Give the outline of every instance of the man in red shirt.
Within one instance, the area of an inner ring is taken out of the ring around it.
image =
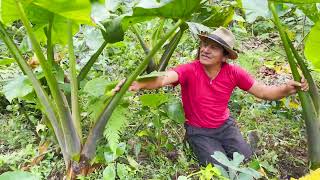
[[[230,115],[228,107],[228,102],[233,91],[237,87],[254,95],[259,98],[267,100],[277,100],[289,95],[296,93],[299,88],[304,91],[308,91],[308,84],[303,78],[301,82],[289,81],[286,84],[277,86],[268,86],[254,80],[245,70],[238,66],[229,64],[225,61],[228,59],[237,59],[237,54],[233,49],[235,39],[232,33],[228,30],[224,28],[219,28],[211,34],[207,35],[198,35],[201,40],[200,47],[197,59],[189,63],[178,66],[170,70],[166,71],[165,75],[148,81],[140,82],[133,82],[129,90],[133,91],[137,91],[141,89],[156,89],[164,86],[180,84],[181,88],[182,100],[186,119],[185,124],[187,139],[199,161],[201,165],[205,165],[209,163],[216,164],[221,164],[216,161],[210,156],[216,151],[220,151],[226,154],[227,156],[232,157],[233,152],[238,152],[243,154],[247,160],[252,154],[252,150],[241,134],[239,130],[235,125],[234,119]],[[119,90],[119,85],[115,90]]]

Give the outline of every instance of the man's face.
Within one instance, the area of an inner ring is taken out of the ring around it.
[[[226,57],[224,55],[224,50],[222,46],[214,41],[209,39],[205,39],[201,41],[200,46],[200,60],[201,64],[206,65],[212,65],[219,64],[225,61],[226,59]]]

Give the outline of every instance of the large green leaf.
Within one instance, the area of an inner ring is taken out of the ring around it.
[[[90,17],[90,3],[86,1],[82,0],[73,1],[57,0],[46,1],[42,0],[36,0],[32,1],[26,1],[30,3],[24,3],[24,8],[26,13],[29,20],[33,25],[34,32],[36,33],[38,41],[42,42],[46,42],[46,37],[44,32],[44,28],[48,26],[50,16],[53,17],[52,34],[52,43],[66,44],[68,39],[67,34],[67,19],[71,19],[74,21],[73,32],[74,35],[79,29],[78,23],[92,24]],[[8,24],[16,20],[21,19],[16,9],[16,5],[15,0],[2,0],[0,5],[0,18],[3,23]]]
[[[103,180],[114,180],[116,177],[116,172],[114,164],[109,164],[105,169],[103,172]]]
[[[164,0],[160,1],[156,0],[141,0],[138,4],[133,7],[131,12],[122,15],[115,18],[108,18],[101,22],[104,28],[103,27],[102,33],[105,40],[110,43],[114,43],[123,40],[124,33],[130,25],[148,20],[157,17],[162,17],[176,19],[188,19],[192,14],[194,12],[199,8],[201,0],[191,0],[193,1],[185,0]]]
[[[92,25],[92,22],[90,18],[91,9],[90,0],[77,0],[73,1],[65,0],[31,0],[29,1],[23,1],[23,5],[27,14],[31,21],[31,22],[36,21],[33,23],[39,23],[39,21],[47,20],[47,14],[45,10],[64,17],[68,19],[71,19],[77,23],[89,24]],[[0,0],[0,18],[3,23],[7,24],[19,19],[20,17],[18,13],[15,0]]]
[[[145,81],[155,78],[163,76],[167,73],[165,72],[160,72],[154,71],[150,73],[145,75],[139,76],[135,79],[138,81]]]
[[[230,173],[231,172],[230,170],[237,171],[235,172],[240,172],[251,176],[255,178],[259,178],[261,177],[260,173],[250,168],[243,168],[239,167],[240,163],[244,160],[244,156],[236,152],[233,155],[233,160],[229,160],[227,156],[221,152],[219,151],[215,151],[213,155],[210,155],[220,163],[228,167],[229,169]]]
[[[15,62],[15,59],[11,58],[4,58],[0,60],[0,65],[9,65]]]
[[[304,53],[306,58],[312,63],[315,69],[320,70],[320,58],[319,54],[320,46],[320,21],[318,21],[312,28],[307,38],[305,45]]]
[[[262,17],[269,17],[268,5],[268,1],[266,0],[253,0],[255,1],[249,0],[242,0],[242,4],[244,9],[245,9],[246,17],[247,22],[251,23],[255,21],[257,17],[261,16]]]
[[[72,19],[74,21],[78,23],[87,24],[92,24],[92,22],[90,18],[91,9],[91,5],[89,0],[76,0],[72,1],[66,0],[33,0],[32,3],[49,11],[62,16],[68,19]]]
[[[181,102],[179,101],[181,100],[173,99],[175,100],[171,100],[166,106],[166,112],[169,118],[177,122],[178,123],[184,123],[185,119],[183,107]]]
[[[40,178],[34,175],[29,172],[19,171],[12,171],[10,172],[6,172],[0,175],[0,180],[40,180]]]
[[[3,87],[3,92],[6,98],[11,102],[14,98],[23,97],[29,94],[33,91],[33,88],[31,83],[26,76],[20,76],[12,80],[7,84]]]
[[[84,92],[88,93],[88,95],[95,97],[99,97],[105,94],[105,91],[108,84],[110,84],[110,81],[106,80],[107,79],[100,77],[102,78],[98,78],[88,81],[90,82],[87,82],[84,88]]]
[[[122,23],[124,16],[120,16],[113,19],[108,19],[103,22],[104,30],[102,30],[102,34],[106,42],[111,43],[115,43],[123,40],[124,36],[124,31],[127,30],[123,28]]]
[[[189,1],[191,0],[160,0],[162,1],[156,0],[141,0],[133,9],[133,16],[153,16],[169,18],[178,19],[188,19],[191,15],[194,12],[199,8],[201,0],[195,0]]]
[[[316,4],[300,4],[296,6],[298,7],[298,8],[303,11],[304,14],[311,20],[315,23],[319,20],[320,16],[320,12],[319,12],[317,7]]]
[[[68,38],[67,32],[68,28],[68,20],[65,18],[61,16],[57,15],[55,15],[53,19],[52,32],[52,43],[55,44],[59,43],[64,45],[67,44]],[[42,42],[46,42],[47,39],[44,30],[44,28],[48,26],[48,22],[45,24],[36,24],[33,28],[36,34],[38,41]],[[74,23],[72,26],[72,33],[75,34],[79,31],[79,25]]]
[[[15,0],[1,0],[0,3],[0,19],[3,23],[4,24],[8,24],[18,19],[19,19],[19,14],[17,10],[16,9],[16,5]]]
[[[155,108],[168,101],[169,99],[168,95],[164,94],[145,94],[141,96],[140,95],[140,100],[143,106],[146,106],[150,107]]]
[[[205,5],[201,6],[200,10],[193,14],[191,19],[190,21],[192,22],[201,23],[201,24],[209,27],[213,27],[226,26],[232,21],[234,13],[234,7],[230,4],[220,4],[218,5]]]

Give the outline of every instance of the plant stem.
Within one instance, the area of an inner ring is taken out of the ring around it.
[[[102,45],[99,48],[91,57],[89,60],[81,70],[77,78],[79,84],[83,79],[84,79],[90,70],[93,65],[96,61],[102,52],[105,47],[106,47],[107,43],[105,40]]]
[[[43,107],[43,109],[42,109],[47,116],[53,128],[59,144],[62,150],[63,155],[66,163],[69,160],[66,151],[66,146],[64,140],[64,135],[59,124],[59,122],[57,116],[55,112],[55,107],[51,102],[46,92],[42,87],[40,82],[39,81],[33,73],[30,67],[28,66],[21,53],[8,34],[5,30],[4,26],[0,21],[0,36],[19,65],[20,67],[25,73],[28,77],[32,84],[35,91],[40,102]]]
[[[303,92],[299,90],[298,93],[303,111],[303,116],[305,121],[308,141],[309,160],[311,164],[311,169],[315,169],[320,167],[320,119],[317,114],[315,107],[312,102],[312,100],[309,93]],[[275,7],[274,2],[269,2],[269,7],[272,13],[274,18],[274,22],[277,27],[286,52],[292,73],[295,81],[300,81],[300,76],[298,72],[297,67],[290,49],[290,46],[285,35],[285,33],[282,27],[278,16]]]
[[[302,71],[302,72],[308,83],[310,88],[310,94],[316,110],[317,111],[317,115],[320,116],[320,98],[319,91],[316,85],[314,80],[311,75],[304,61],[297,51],[294,47],[292,43],[287,34],[285,34],[290,47]]]
[[[102,135],[104,129],[112,113],[116,107],[119,103],[121,99],[128,89],[131,84],[136,78],[140,73],[144,71],[149,62],[155,54],[167,40],[183,22],[182,20],[179,20],[175,25],[155,46],[145,58],[137,68],[127,79],[119,91],[115,96],[113,96],[109,103],[101,115],[99,115],[99,116],[90,132],[82,151],[82,155],[83,155],[89,159],[91,159],[94,155],[95,150],[98,139],[100,139]]]
[[[81,121],[79,108],[78,91],[78,85],[76,71],[76,60],[74,52],[73,40],[72,27],[73,24],[71,20],[68,20],[68,41],[69,61],[70,76],[71,92],[71,99],[72,117],[73,123],[76,130],[80,139],[81,140],[82,140]]]
[[[47,31],[46,35],[47,39],[47,58],[49,62],[49,65],[52,67],[50,68],[54,67],[54,47],[52,43],[52,31],[54,15],[53,13],[50,13],[49,18]]]
[[[138,27],[136,25],[132,25],[131,29],[132,31],[137,37],[139,41],[139,42],[143,49],[146,55],[149,55],[147,54],[151,51],[149,49],[143,40],[144,39],[140,36],[139,31],[140,31]],[[147,73],[149,73],[155,70],[156,70],[156,65],[153,58],[152,58],[149,63],[147,67]]]
[[[77,135],[77,133],[73,125],[70,112],[66,107],[68,106],[64,103],[61,95],[61,91],[59,90],[57,81],[54,76],[51,69],[50,69],[48,64],[43,53],[30,24],[25,13],[22,5],[20,1],[16,0],[17,8],[20,15],[21,20],[25,27],[31,41],[33,49],[39,61],[42,68],[50,89],[52,96],[54,100],[59,117],[65,140],[66,147],[67,151],[70,155],[70,156],[74,156],[80,152],[80,139]]]
[[[180,41],[183,34],[186,29],[186,27],[181,26],[180,29],[174,36],[171,40],[162,56],[160,60],[160,64],[158,70],[159,71],[163,71],[165,70],[172,55]]]

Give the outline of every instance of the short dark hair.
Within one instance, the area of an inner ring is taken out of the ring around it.
[[[229,54],[229,52],[224,48],[223,47],[223,52],[224,56],[228,56]]]

